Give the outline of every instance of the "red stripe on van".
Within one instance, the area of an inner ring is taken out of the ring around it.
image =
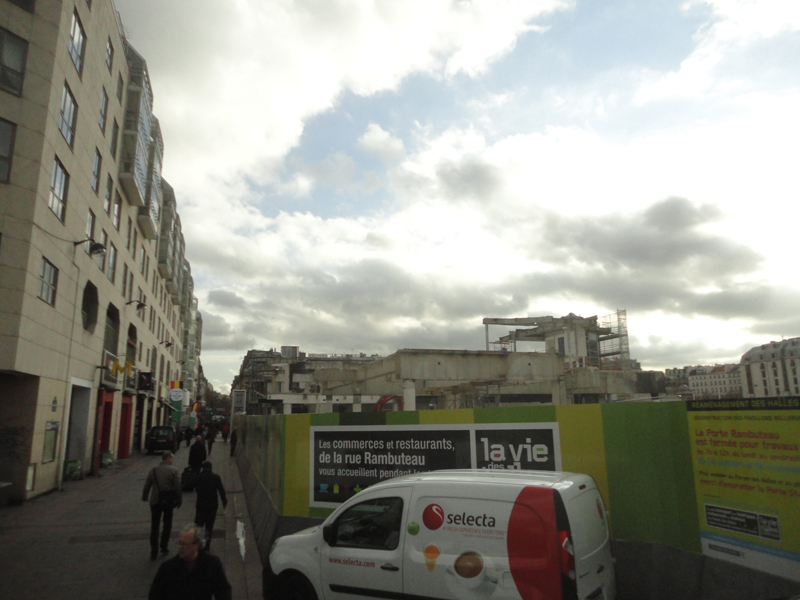
[[[510,569],[516,586],[523,600],[561,600],[560,564],[554,498],[552,489],[528,486],[522,490],[515,501],[509,518],[507,544]]]

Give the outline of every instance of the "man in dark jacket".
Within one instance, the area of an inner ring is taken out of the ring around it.
[[[205,526],[206,534],[206,549],[210,550],[214,524],[218,508],[218,494],[222,501],[223,511],[227,506],[227,498],[220,476],[212,472],[212,463],[207,461],[202,464],[202,471],[195,481],[194,486],[196,493],[196,507],[195,524],[199,526]]]
[[[235,456],[235,454],[238,438],[237,430],[233,429],[231,433],[231,442],[230,446],[231,446],[230,456]]]
[[[194,473],[200,473],[203,463],[207,457],[205,446],[204,447],[202,436],[196,436],[194,444],[191,446],[189,455],[188,464]]]
[[[159,530],[162,514],[164,524],[160,544],[162,554],[168,553],[168,543],[171,531],[174,508],[180,508],[182,501],[180,477],[176,468],[171,465],[174,459],[172,452],[166,451],[162,457],[162,462],[151,470],[147,476],[142,495],[142,501],[149,501],[151,512],[151,532],[150,536],[151,560],[157,559],[159,536]],[[174,492],[175,505],[163,502],[162,492],[170,492]]]
[[[149,600],[219,600],[232,600],[231,587],[226,577],[223,566],[219,558],[204,551],[204,541],[202,528],[192,525],[184,529],[179,538],[179,554],[164,562],[160,567],[152,583],[149,594]]]

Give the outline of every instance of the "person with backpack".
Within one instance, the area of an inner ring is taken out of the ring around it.
[[[151,513],[151,524],[150,543],[151,549],[150,560],[156,560],[159,547],[159,530],[163,515],[163,528],[160,539],[161,554],[169,553],[168,545],[172,528],[173,510],[181,507],[182,503],[181,485],[179,472],[172,464],[174,460],[174,454],[168,451],[163,454],[161,463],[152,469],[147,476],[142,494],[142,501],[149,502]]]
[[[201,470],[203,462],[206,460],[207,456],[206,450],[203,441],[202,436],[198,435],[195,440],[190,449],[188,464],[193,472],[199,474]]]

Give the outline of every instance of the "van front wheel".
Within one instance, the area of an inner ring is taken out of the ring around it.
[[[317,600],[317,596],[314,588],[310,581],[305,577],[299,574],[295,574],[288,577],[284,580],[280,588],[281,592],[280,596],[281,600]]]

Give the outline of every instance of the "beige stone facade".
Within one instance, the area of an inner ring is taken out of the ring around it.
[[[752,348],[742,356],[741,365],[744,372],[744,384],[746,396],[759,398],[764,397],[800,396],[800,384],[799,380],[800,364],[800,338],[791,338],[777,342],[773,342]]]
[[[79,475],[97,473],[103,460],[122,458],[143,449],[145,431],[152,425],[169,422],[175,413],[168,404],[170,381],[190,379],[183,367],[190,362],[196,372],[200,341],[190,350],[184,330],[191,313],[194,337],[198,318],[173,190],[160,177],[164,150],[158,123],[152,113],[152,95],[146,63],[126,41],[111,0],[0,0],[0,41],[3,45],[0,85],[0,438],[0,484],[0,498],[26,499],[59,486],[66,469]]]

